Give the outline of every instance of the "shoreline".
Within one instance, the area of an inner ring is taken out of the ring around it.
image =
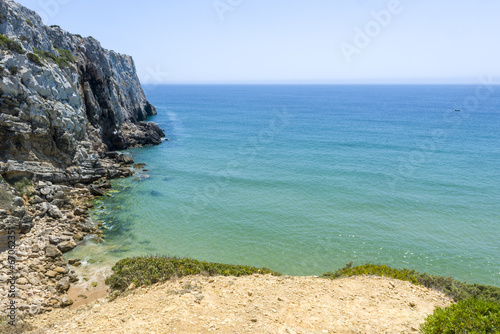
[[[1,218],[11,223],[22,221],[27,231],[16,230],[15,258],[14,271],[9,264],[8,248],[0,252],[0,295],[7,297],[8,288],[7,283],[9,277],[15,277],[15,282],[12,286],[16,295],[16,315],[18,319],[51,311],[54,309],[70,307],[76,303],[82,305],[80,295],[84,295],[82,288],[86,281],[79,267],[82,262],[67,259],[62,255],[78,247],[88,235],[99,239],[104,235],[98,223],[89,222],[89,210],[93,207],[92,200],[104,195],[111,187],[109,180],[133,176],[134,172],[131,168],[134,162],[130,156],[114,152],[108,152],[105,158],[100,160],[101,165],[106,171],[105,175],[100,174],[101,170],[95,174],[100,177],[94,182],[82,183],[61,182],[56,184],[49,181],[35,181],[32,186],[28,186],[28,192],[20,197],[18,191],[13,197],[13,211],[0,210]],[[99,298],[103,296],[103,288],[107,291],[103,277],[98,285],[100,290],[97,294]],[[2,307],[7,310],[9,298],[2,298]],[[86,299],[96,292],[93,286]],[[10,191],[14,192],[11,186]]]

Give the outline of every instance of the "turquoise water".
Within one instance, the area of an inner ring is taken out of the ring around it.
[[[202,260],[267,267],[291,275],[315,275],[338,268],[351,261],[359,265],[367,262],[388,264],[480,283],[500,285],[500,86],[489,89],[472,86],[150,86],[145,88],[149,99],[158,108],[158,115],[151,119],[164,128],[170,141],[158,146],[129,150],[135,160],[148,164],[135,178],[114,181],[115,193],[99,202],[92,216],[106,223],[106,243],[100,244],[89,243],[69,255],[107,263],[129,256],[152,254],[193,257]]]

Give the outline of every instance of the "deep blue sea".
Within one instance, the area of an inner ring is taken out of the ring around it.
[[[449,275],[461,280],[500,286],[500,87],[467,86],[357,85],[348,86],[294,85],[168,85],[146,87],[147,98],[157,107],[158,115],[151,118],[165,130],[169,139],[159,146],[127,150],[137,162],[146,163],[145,171],[139,168],[136,177],[113,181],[114,191],[111,197],[97,201],[92,219],[106,223],[106,241],[100,244],[90,241],[69,255],[95,263],[109,264],[123,257],[152,254],[188,257],[215,262],[264,266],[290,275],[318,275],[338,268],[353,260],[355,264],[374,263],[409,268],[434,274]]]

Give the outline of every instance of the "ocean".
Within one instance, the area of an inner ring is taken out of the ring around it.
[[[87,265],[109,265],[121,258],[142,255],[164,255],[186,257],[215,262],[266,267],[291,275],[317,275],[337,269],[352,261],[356,264],[375,263],[453,277],[465,281],[500,286],[500,86],[472,85],[169,85],[144,87],[148,98],[159,112],[151,119],[166,131],[169,140],[158,146],[127,150],[138,163],[145,163],[133,178],[114,180],[112,196],[96,200],[92,220],[105,222],[105,241],[100,243],[90,240],[67,256],[84,259]]]

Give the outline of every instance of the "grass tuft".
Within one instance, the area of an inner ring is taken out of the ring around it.
[[[143,257],[128,258],[120,260],[112,268],[114,273],[106,279],[106,284],[110,286],[112,290],[125,291],[133,282],[137,287],[142,286],[151,285],[160,282],[166,281],[174,277],[181,277],[189,275],[203,274],[211,276],[238,276],[251,275],[256,273],[261,274],[270,274],[280,276],[281,274],[266,268],[260,268],[238,265],[231,265],[207,262],[186,258],[178,258],[155,256]]]

